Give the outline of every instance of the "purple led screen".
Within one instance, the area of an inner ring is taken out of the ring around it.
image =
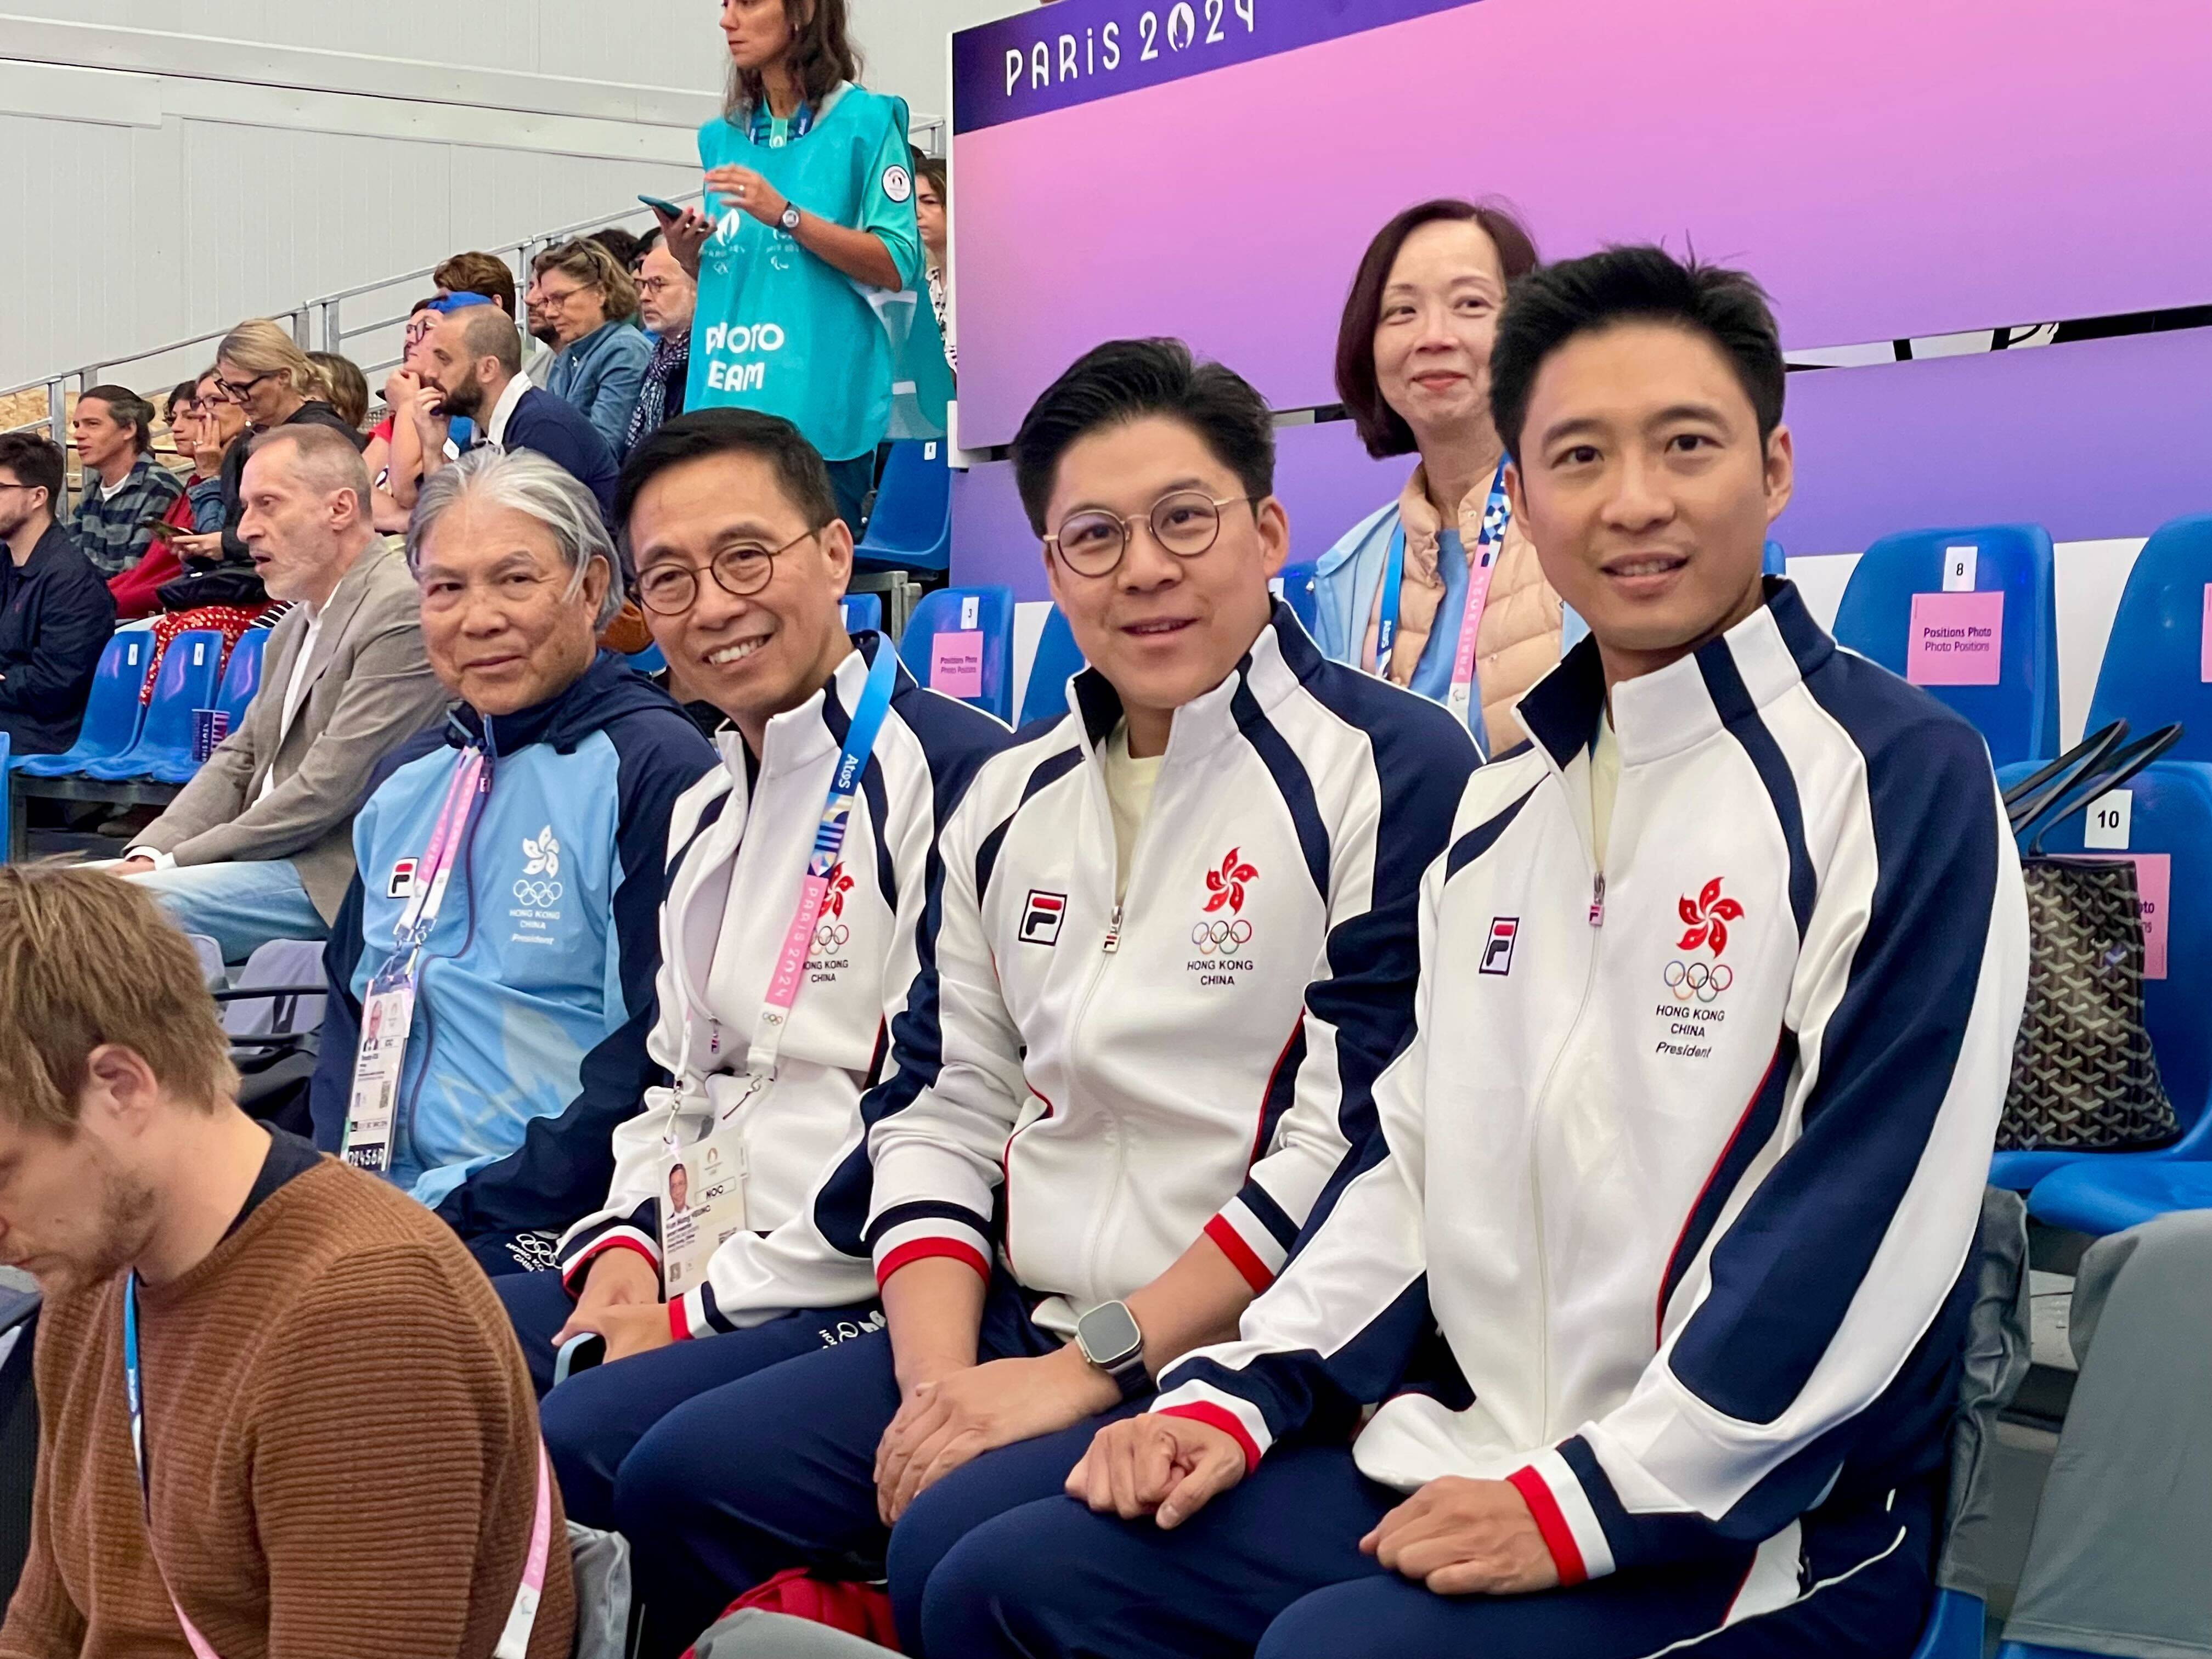
[[[2212,293],[2212,213],[2199,211],[2212,140],[2212,40],[2202,0],[2113,0],[2095,8],[2051,0],[1668,0],[1655,5],[1581,0],[1187,0],[1187,27],[1171,0],[1064,0],[955,37],[955,228],[963,447],[1006,443],[1030,398],[1082,349],[1113,336],[1174,332],[1240,369],[1280,409],[1328,404],[1335,324],[1358,251],[1391,212],[1431,195],[1503,195],[1522,208],[1549,256],[1650,237],[1748,266],[1772,291],[1790,345],[1807,348],[2204,302]],[[1119,61],[1104,68],[1109,24]]]

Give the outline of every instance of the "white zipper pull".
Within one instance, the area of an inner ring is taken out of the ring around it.
[[[1604,901],[1606,887],[1606,878],[1601,870],[1594,878],[1592,897],[1588,916],[1589,924],[1593,927],[1601,927],[1604,921]]]
[[[1118,903],[1112,913],[1108,929],[1103,942],[1103,951],[1108,954],[1116,953],[1122,923],[1123,908]]]

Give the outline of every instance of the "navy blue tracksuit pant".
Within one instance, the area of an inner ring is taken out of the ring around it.
[[[555,1389],[553,1337],[574,1307],[555,1272],[541,1271],[495,1279],[494,1285],[513,1320],[541,1398],[540,1425],[569,1516],[585,1525],[639,1534],[621,1523],[620,1493],[635,1453],[659,1443],[647,1462],[655,1469],[692,1462],[710,1482],[726,1468],[718,1450],[726,1433],[721,1401],[743,1379],[790,1359],[865,1341],[887,1349],[879,1309],[873,1304],[791,1314],[750,1329],[684,1341],[579,1373]],[[641,1547],[635,1569],[641,1601],[647,1608],[645,1651],[680,1654],[749,1582],[723,1594],[716,1582],[660,1571]]]
[[[819,1334],[823,1316],[794,1316],[752,1330],[684,1343],[581,1374],[552,1392],[540,1414],[570,1511],[586,1524],[613,1525],[631,1540],[635,1587],[647,1612],[644,1659],[678,1655],[734,1598],[783,1569],[801,1565],[844,1576],[875,1576],[884,1558],[887,1535],[878,1516],[873,1468],[876,1449],[900,1402],[890,1340],[879,1325],[826,1347]],[[987,1300],[978,1353],[983,1360],[1048,1353],[1060,1341],[1033,1326],[1017,1290],[997,1279]],[[993,1488],[978,1490],[977,1521],[1037,1493],[1009,1498]],[[1074,1459],[1071,1455],[1042,1489],[1057,1492]],[[672,1367],[684,1367],[690,1391],[679,1399]],[[592,1509],[611,1487],[611,1521]],[[713,1365],[723,1366],[723,1381],[706,1381]]]
[[[1100,1516],[1066,1496],[1039,1498],[966,1531],[933,1565],[893,1553],[894,1571],[924,1571],[919,1651],[933,1659],[1643,1659],[1664,1652],[1711,1659],[1905,1659],[1917,1644],[1929,1602],[1937,1507],[1929,1481],[1849,1511],[1806,1517],[1800,1538],[1692,1564],[1616,1575],[1571,1589],[1518,1597],[1442,1596],[1383,1569],[1358,1550],[1358,1540],[1403,1497],[1359,1475],[1347,1447],[1290,1444],[1274,1449],[1256,1473],[1174,1531]],[[959,1473],[988,1479],[988,1456]],[[902,1536],[923,1508],[919,1501],[898,1529]]]

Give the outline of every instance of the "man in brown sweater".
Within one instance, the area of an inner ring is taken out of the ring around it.
[[[46,1291],[34,1362],[41,1433],[30,1555],[0,1635],[0,1659],[130,1659],[212,1653],[224,1659],[567,1659],[575,1619],[559,1497],[544,1478],[532,1386],[499,1302],[451,1230],[403,1194],[240,1113],[225,1042],[189,947],[145,894],[94,871],[0,866],[0,1260],[30,1270]],[[135,1285],[145,1486],[134,1456],[124,1331]]]

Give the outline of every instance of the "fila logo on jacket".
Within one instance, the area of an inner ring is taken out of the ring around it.
[[[1565,1582],[1768,1542],[1750,1613],[1794,1593],[1798,1516],[1820,1503],[1867,1503],[1942,1463],[1972,1282],[1967,1268],[2025,987],[2027,930],[2017,860],[1980,737],[1923,692],[1832,644],[1784,583],[1760,611],[1693,656],[1613,690],[1621,768],[1601,884],[1591,844],[1588,750],[1604,696],[1594,641],[1579,647],[1518,708],[1535,740],[1483,769],[1467,790],[1450,849],[1425,878],[1419,1035],[1377,1089],[1387,1151],[1355,1177],[1277,1290],[1248,1310],[1239,1339],[1172,1367],[1160,1406],[1229,1431],[1255,1462],[1324,1393],[1382,1405],[1354,1447],[1367,1475],[1405,1491],[1442,1474],[1511,1479],[1527,1498]],[[1440,1324],[1459,1374],[1393,1397],[1415,1343]]]
[[[1121,714],[1110,685],[1092,672],[1074,680],[1069,714],[987,764],[944,836],[941,920],[924,947],[924,979],[892,1029],[896,1074],[866,1102],[876,1176],[869,1234],[880,1277],[920,1255],[948,1255],[988,1274],[994,1244],[1021,1285],[1079,1307],[1128,1294],[1162,1272],[1205,1231],[1256,1287],[1269,1283],[1347,1152],[1372,1138],[1372,1083],[1410,1032],[1419,872],[1446,846],[1453,806],[1477,759],[1471,739],[1439,707],[1325,659],[1281,605],[1224,684],[1177,710],[1121,902],[1115,901],[1116,849],[1101,752]],[[1039,1315],[1049,1325],[1067,1312],[1055,1303]]]
[[[832,1309],[866,1300],[875,1288],[863,1233],[870,1181],[859,1109],[862,1091],[885,1074],[888,1020],[906,1006],[929,912],[931,872],[940,829],[984,761],[1009,745],[1012,734],[993,717],[921,687],[901,667],[809,945],[805,973],[782,1038],[775,1085],[739,1111],[744,1228],[716,1250],[704,1281],[672,1304],[672,1328],[687,1337],[745,1327],[795,1309]],[[662,962],[650,1056],[690,1087],[649,1091],[646,1111],[615,1131],[616,1175],[605,1207],[573,1227],[561,1244],[561,1269],[573,1288],[583,1267],[606,1249],[630,1249],[659,1266],[659,1223],[667,1142],[694,1143],[744,1085],[750,1042],[818,828],[826,794],[881,635],[865,634],[823,693],[769,721],[756,776],[733,727],[720,736],[722,763],[679,801],[671,823],[672,872],[661,919]]]

